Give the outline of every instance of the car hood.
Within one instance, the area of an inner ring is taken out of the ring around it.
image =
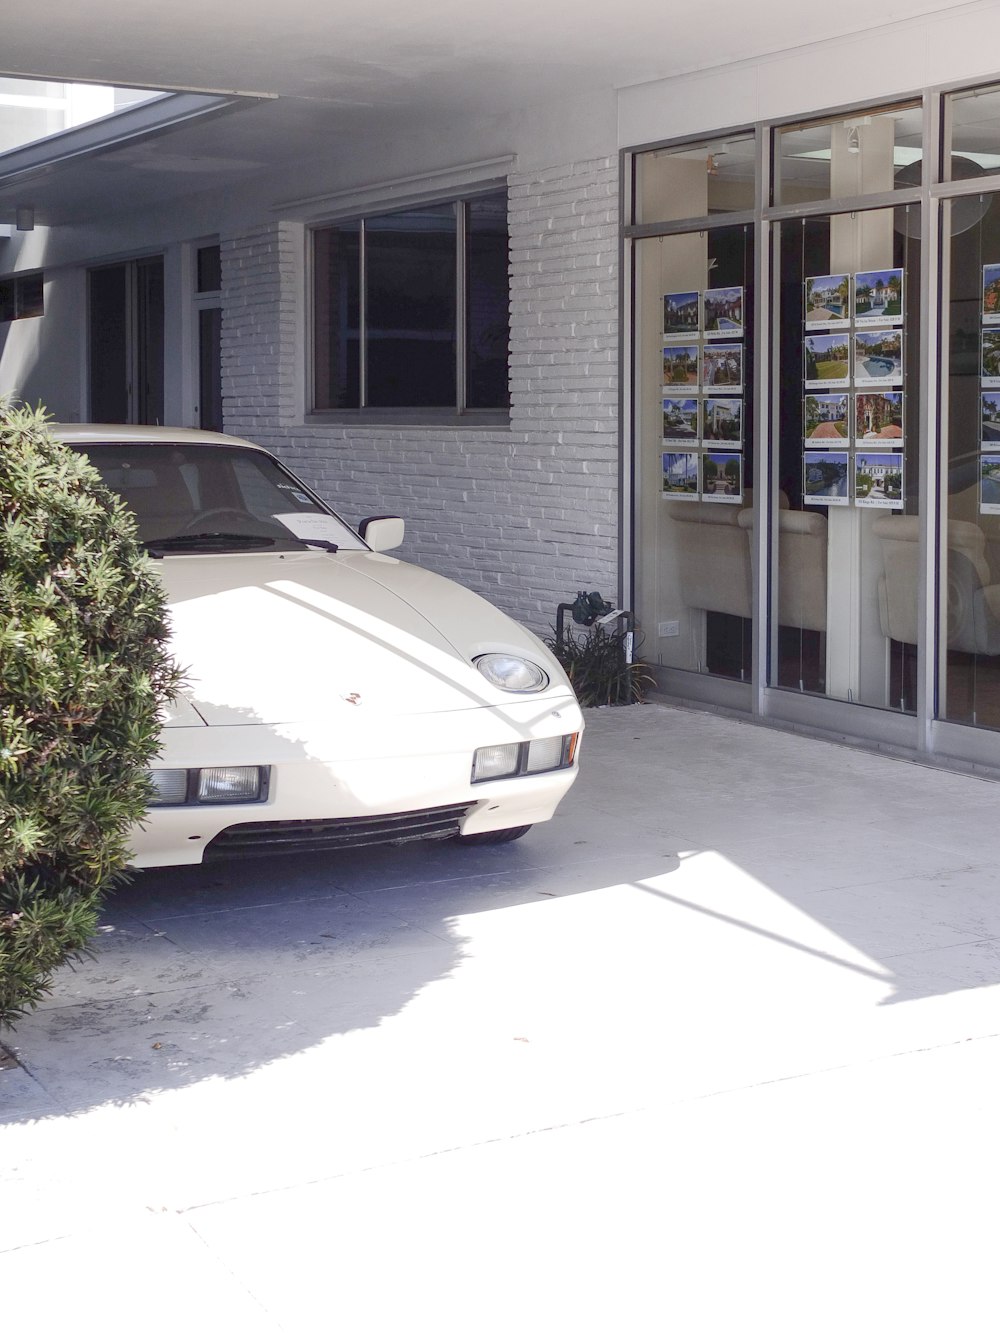
[[[388,556],[366,552],[168,555],[155,563],[170,598],[171,648],[187,675],[187,688],[165,720],[168,726],[257,724],[358,716],[358,710],[394,715],[456,711],[508,703],[515,697],[490,685],[470,664],[471,658],[490,651],[520,653],[543,665],[552,683],[540,700],[572,693],[559,667],[540,640],[483,599],[447,579]]]

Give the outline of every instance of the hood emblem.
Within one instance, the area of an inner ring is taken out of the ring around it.
[[[347,696],[343,696],[346,702],[355,705],[360,705],[362,702],[361,696],[357,692],[353,692]]]

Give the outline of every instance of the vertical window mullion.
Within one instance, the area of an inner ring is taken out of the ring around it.
[[[359,357],[359,405],[362,409],[368,405],[367,366],[368,357],[367,352],[367,223],[363,217],[360,222],[359,237],[359,315],[358,319]]]
[[[465,412],[467,403],[467,341],[468,337],[467,300],[467,202],[459,201],[455,206],[457,211],[456,228],[456,408],[459,413]]]
[[[126,346],[126,402],[127,422],[133,423],[137,422],[137,393],[139,370],[139,355],[136,336],[137,322],[137,290],[135,261],[128,261],[125,265],[125,306],[124,315]]]
[[[918,748],[933,750],[932,727],[938,712],[937,686],[940,661],[940,608],[938,573],[942,568],[941,534],[946,533],[948,516],[940,511],[944,503],[939,484],[942,428],[945,419],[940,412],[942,354],[940,282],[942,252],[940,203],[930,201],[930,185],[940,177],[942,166],[942,107],[939,93],[925,96],[923,110],[923,138],[920,277],[921,297],[917,335],[921,339],[920,364],[925,371],[917,388],[919,407],[918,495],[922,559],[918,565],[918,626],[916,704],[919,729]]]

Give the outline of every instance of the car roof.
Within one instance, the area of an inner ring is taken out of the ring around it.
[[[225,445],[242,447],[265,452],[262,447],[245,440],[220,433],[184,427],[86,423],[54,423],[49,423],[49,429],[54,438],[68,445],[157,443],[214,446]]]

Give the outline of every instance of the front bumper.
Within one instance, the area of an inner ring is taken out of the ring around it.
[[[572,695],[519,700],[500,708],[477,708],[450,713],[371,719],[352,710],[334,722],[168,727],[155,767],[178,768],[257,764],[271,767],[267,799],[257,803],[152,807],[132,838],[132,863],[139,868],[200,863],[209,845],[236,854],[256,843],[261,850],[271,830],[243,832],[249,824],[265,824],[275,831],[274,843],[294,841],[281,838],[281,825],[336,824],[355,820],[358,833],[367,828],[369,836],[353,845],[406,840],[411,836],[436,837],[483,832],[547,821],[575,779],[578,763],[569,768],[472,784],[472,757],[476,748],[582,732],[583,718]],[[429,815],[422,833],[420,817],[393,824],[394,817],[416,812]],[[453,809],[449,823],[432,815],[442,807]],[[386,836],[373,836],[382,824]],[[342,840],[325,845],[352,845]]]

